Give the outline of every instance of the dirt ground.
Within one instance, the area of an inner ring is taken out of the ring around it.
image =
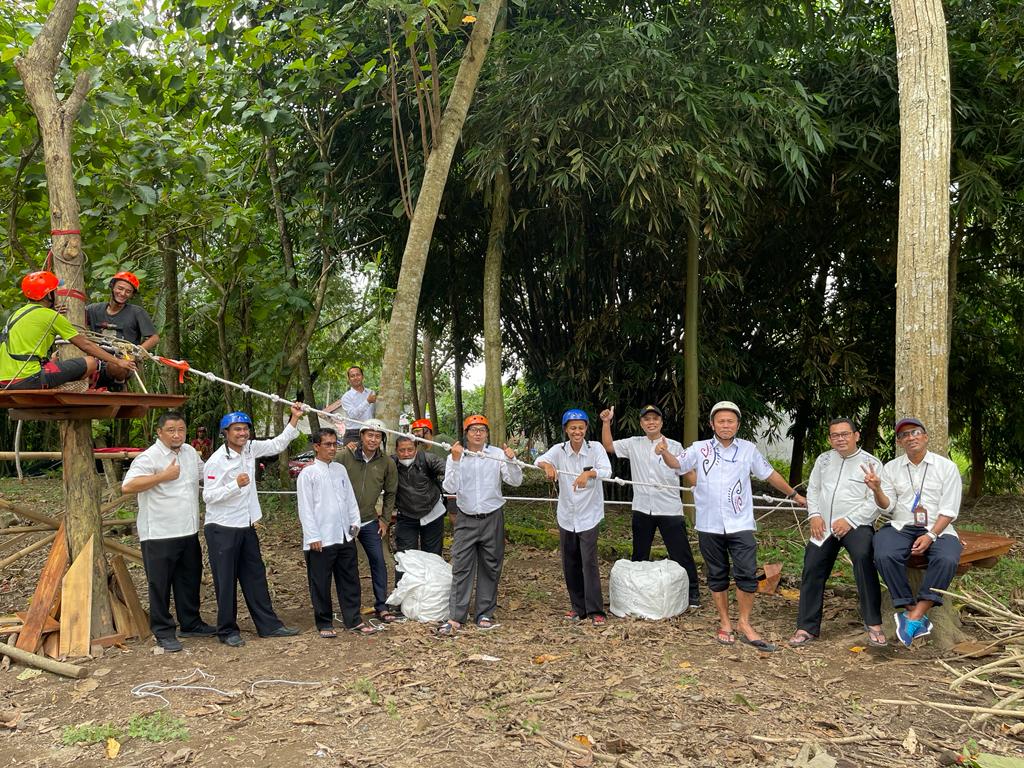
[[[828,595],[823,638],[805,649],[762,654],[747,646],[723,647],[714,642],[715,619],[710,607],[666,622],[611,619],[606,629],[567,624],[561,617],[567,607],[557,553],[513,546],[508,549],[497,616],[503,626],[489,633],[469,628],[453,640],[434,638],[429,626],[408,622],[366,639],[345,633],[336,640],[321,640],[313,631],[297,523],[278,513],[261,535],[277,610],[285,621],[304,630],[294,639],[259,639],[241,606],[245,648],[231,649],[212,639],[188,639],[183,653],[156,655],[152,642],[129,644],[83,662],[93,674],[80,682],[43,674],[22,680],[20,664],[0,674],[0,720],[18,720],[11,728],[0,723],[0,765],[37,766],[388,766],[589,766],[827,766],[835,763],[810,761],[804,743],[812,740],[841,766],[930,766],[946,764],[971,741],[986,752],[1021,755],[1023,744],[1005,733],[1010,720],[971,726],[964,716],[927,708],[881,705],[875,699],[912,699],[986,706],[992,701],[971,691],[949,692],[950,676],[936,662],[944,656],[931,646],[881,651],[866,649],[853,594]],[[63,746],[63,728],[88,722],[124,725],[131,717],[163,709],[185,720],[187,740],[159,743],[127,738],[116,757],[108,760],[103,744]],[[23,609],[46,552],[15,563],[0,576],[0,614]],[[765,636],[782,644],[794,631],[796,601],[776,595],[758,597],[755,619]],[[989,503],[992,529],[1019,536],[1024,530],[1020,504]],[[6,498],[19,503],[41,503],[54,489],[39,481],[18,487],[4,485]],[[162,691],[161,698],[141,695],[135,687],[150,683],[201,686]],[[204,617],[212,622],[215,608],[208,572],[204,584]],[[364,605],[372,590],[364,567]],[[142,568],[132,568],[141,586]]]

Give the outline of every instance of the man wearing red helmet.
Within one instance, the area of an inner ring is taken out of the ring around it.
[[[140,288],[140,280],[132,272],[122,271],[115,274],[109,281],[111,293],[109,301],[90,304],[86,306],[86,317],[89,328],[94,332],[113,339],[119,339],[141,346],[148,351],[155,347],[160,338],[148,313],[141,306],[129,303]],[[108,371],[102,370],[97,385],[113,389],[121,389],[125,377],[111,376]]]
[[[89,378],[97,369],[97,359],[107,362],[119,375],[126,377],[136,367],[133,362],[120,361],[80,334],[65,317],[54,310],[55,292],[61,282],[51,271],[41,271],[28,274],[22,279],[21,290],[31,302],[13,312],[0,334],[0,389],[37,389],[54,388],[69,382]],[[58,361],[49,359],[50,348],[58,336],[85,352],[89,356]]]

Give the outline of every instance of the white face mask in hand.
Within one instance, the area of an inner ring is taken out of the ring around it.
[[[412,458],[410,459],[399,459],[399,461],[402,465],[407,467],[412,465],[416,459]]]

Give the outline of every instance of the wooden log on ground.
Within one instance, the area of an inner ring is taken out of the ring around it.
[[[141,564],[143,563],[141,551],[126,545],[114,539],[107,537],[102,538],[103,547],[122,556],[127,557]]]
[[[82,667],[49,659],[0,642],[0,656],[5,655],[22,664],[70,678],[81,679],[89,676],[89,671]]]
[[[17,552],[0,561],[0,569],[5,568],[23,557],[44,547],[54,541],[57,533],[52,533],[37,541],[23,548]]]
[[[66,537],[63,527],[59,527],[53,538],[53,547],[41,572],[25,621],[26,631],[19,639],[19,648],[31,653],[35,652],[41,639],[46,621],[50,617],[51,609],[60,593],[61,585],[69,561]]]
[[[42,525],[38,525],[36,526],[16,526],[0,529],[0,536],[50,531],[54,530],[50,526]]]

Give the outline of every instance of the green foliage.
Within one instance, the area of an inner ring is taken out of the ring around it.
[[[93,744],[102,742],[109,738],[119,739],[124,738],[121,729],[116,725],[109,723],[98,724],[92,723],[85,723],[74,726],[67,726],[62,730],[61,740],[63,744],[68,746],[76,744]]]
[[[175,717],[164,710],[159,710],[148,715],[138,715],[131,718],[127,725],[127,735],[132,738],[136,738],[155,743],[187,740],[189,736],[189,731],[183,719]]]

